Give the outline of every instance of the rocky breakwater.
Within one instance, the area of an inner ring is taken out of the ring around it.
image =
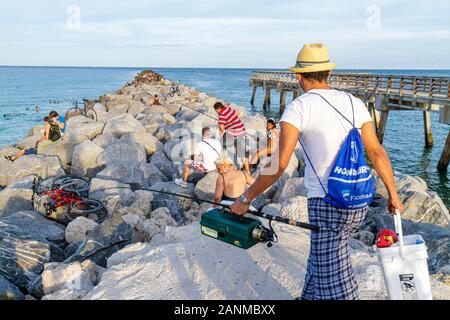
[[[270,249],[261,244],[244,251],[200,235],[198,221],[210,205],[186,199],[163,195],[139,189],[148,188],[211,199],[217,175],[214,171],[203,177],[193,177],[187,188],[180,188],[173,181],[180,169],[180,162],[189,158],[204,126],[216,127],[215,121],[195,110],[214,116],[213,106],[217,98],[179,84],[180,94],[169,95],[173,83],[147,70],[118,91],[104,95],[92,103],[97,115],[97,121],[80,116],[69,119],[63,142],[48,149],[45,155],[25,156],[13,163],[4,159],[3,155],[17,151],[14,146],[5,146],[0,151],[0,299],[291,299],[299,295],[306,269],[310,233],[294,227],[275,224],[280,242]],[[436,298],[450,299],[448,210],[436,194],[429,191],[421,179],[396,173],[397,185],[407,210],[404,216],[405,233],[421,233],[427,241],[430,256],[429,263],[433,278],[433,292]],[[109,215],[101,224],[81,216],[68,224],[50,220],[33,210],[31,189],[34,177],[54,178],[65,174],[75,174],[89,178],[91,185],[88,195],[103,202]],[[378,229],[392,226],[391,218],[385,215],[386,192],[379,183],[377,190],[381,197],[377,207],[372,207],[368,218],[351,243],[352,256],[363,299],[386,299],[386,293],[379,263],[371,248]],[[304,161],[301,149],[297,147],[288,168],[280,181],[255,201],[254,205],[269,213],[307,221],[306,193],[303,182]],[[247,115],[245,108],[231,104],[242,113],[242,120],[252,130],[265,130],[265,117]],[[34,128],[20,143],[32,143],[39,128]],[[163,105],[153,105],[154,94],[160,96]],[[378,280],[378,286],[373,285],[374,274]]]

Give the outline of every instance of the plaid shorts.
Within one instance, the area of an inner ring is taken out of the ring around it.
[[[339,209],[327,204],[320,198],[308,199],[308,208],[309,222],[314,225],[321,227],[320,232],[312,232],[311,237],[310,253],[308,261],[307,272],[304,286],[301,297],[302,300],[358,300],[358,289],[351,263],[348,247],[348,243],[349,237],[363,224],[368,212],[368,207],[354,210]]]
[[[204,166],[203,162],[201,161],[193,161],[191,165],[196,171],[204,173],[207,173],[208,171]]]

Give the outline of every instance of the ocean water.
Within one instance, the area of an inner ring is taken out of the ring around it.
[[[87,68],[33,67],[0,67],[0,146],[17,142],[21,137],[25,136],[31,127],[42,122],[42,118],[53,109],[63,114],[72,104],[74,99],[81,101],[82,98],[94,99],[107,92],[112,92],[120,88],[144,68]],[[421,112],[414,111],[390,112],[385,135],[384,144],[391,159],[394,169],[410,175],[418,175],[426,181],[429,187],[440,195],[446,205],[450,207],[450,186],[449,173],[438,173],[436,168],[449,129],[448,125],[439,124],[439,113],[431,113],[434,147],[429,150],[425,148]],[[252,69],[190,69],[152,68],[169,79],[178,81],[214,96],[245,106],[250,112],[261,113],[264,94],[260,88],[257,93],[254,107],[250,105],[251,89],[248,85]],[[401,74],[450,77],[450,70],[340,70],[344,71],[356,71],[386,74]],[[278,116],[279,95],[272,91],[272,108],[268,111],[271,116]],[[40,106],[41,112],[34,112],[34,106]],[[14,114],[9,117],[2,116],[10,113]],[[293,97],[288,96],[287,101]]]

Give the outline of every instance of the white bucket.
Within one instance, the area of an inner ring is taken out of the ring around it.
[[[427,248],[423,239],[420,235],[411,235],[403,237],[400,212],[396,212],[394,216],[395,228],[398,235],[399,241],[393,245],[387,248],[376,248],[377,253],[382,266],[385,282],[386,283],[390,300],[432,300],[432,296],[430,280],[427,262]]]

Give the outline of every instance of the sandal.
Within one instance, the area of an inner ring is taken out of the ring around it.
[[[12,162],[14,162],[14,161],[10,155],[5,155],[4,158]]]

